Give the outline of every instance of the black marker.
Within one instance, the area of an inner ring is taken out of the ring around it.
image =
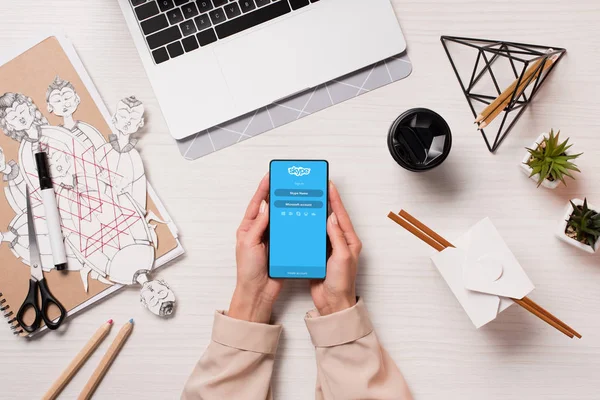
[[[67,266],[67,260],[61,227],[61,220],[52,181],[50,175],[46,156],[46,152],[37,152],[35,156],[39,179],[40,187],[45,213],[46,220],[54,263],[57,270],[65,270]]]

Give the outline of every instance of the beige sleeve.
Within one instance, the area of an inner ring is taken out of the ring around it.
[[[209,400],[236,399],[259,400],[272,399],[270,384],[276,350],[282,329],[281,325],[271,325],[255,323],[234,319],[227,316],[222,312],[217,312],[215,316],[211,342],[186,383],[181,399],[186,400],[196,399]]]
[[[355,307],[326,316],[320,316],[316,310],[309,312],[305,319],[313,344],[316,348],[317,376],[316,399],[320,400],[341,399],[382,399],[411,400],[412,396],[402,375],[395,363],[381,345],[375,333],[364,302],[360,298]]]

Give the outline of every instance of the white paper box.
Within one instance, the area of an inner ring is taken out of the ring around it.
[[[492,223],[487,217],[475,225],[465,234],[454,242],[455,248],[448,248],[434,255],[432,260],[469,317],[477,329],[496,318],[498,314],[513,304],[512,298],[521,299],[529,294],[535,287]]]

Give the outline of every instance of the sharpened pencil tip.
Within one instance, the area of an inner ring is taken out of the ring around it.
[[[110,319],[106,322],[111,325],[113,324],[113,319]]]
[[[134,323],[134,322],[133,318],[132,318],[128,321],[132,324]]]

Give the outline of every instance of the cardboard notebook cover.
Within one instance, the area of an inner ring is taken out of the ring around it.
[[[58,117],[48,111],[46,93],[49,85],[58,75],[61,79],[71,82],[81,100],[79,105],[73,116],[75,120],[82,121],[95,128],[108,141],[109,135],[113,133],[110,123],[110,116],[90,78],[87,74],[73,47],[66,39],[57,37],[48,37],[4,64],[0,66],[0,96],[9,92],[22,94],[28,97],[47,120],[50,126],[59,127],[63,122],[62,117]],[[29,336],[18,325],[15,319],[18,310],[26,296],[29,288],[30,268],[22,259],[15,246],[15,242],[1,241],[0,246],[0,309],[8,321],[14,333],[23,336]],[[49,289],[65,308],[70,316],[123,287],[119,284],[106,284],[96,279],[88,278],[88,287],[86,293],[79,270],[59,271],[54,269],[44,273]],[[183,250],[177,238],[177,230],[152,187],[148,183],[147,190],[147,212],[153,212],[157,218],[167,223],[157,223],[155,230],[157,241],[154,269],[182,254]],[[0,173],[0,233],[9,232],[18,216],[7,195],[8,177]],[[0,125],[0,147],[3,151],[6,163],[19,160],[19,150],[22,143],[7,135]],[[59,316],[57,310],[51,308],[50,317],[54,319]],[[32,320],[33,310],[31,314],[25,316],[26,321]],[[32,206],[35,199],[32,193]],[[0,111],[0,124],[2,116]],[[34,333],[40,332],[44,327]]]

